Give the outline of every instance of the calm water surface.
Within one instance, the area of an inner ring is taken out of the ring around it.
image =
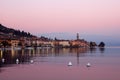
[[[112,47],[110,48],[96,48],[92,49],[80,48],[79,49],[75,48],[74,49],[66,48],[60,49],[56,48],[38,48],[32,49],[34,48],[20,49],[12,49],[0,50],[0,80],[120,80],[120,48],[118,47],[116,48]],[[86,64],[89,62],[91,65],[91,67],[86,67]],[[70,61],[71,61],[73,65],[71,66],[67,66],[69,62]],[[3,57],[6,60],[2,61]],[[16,62],[16,60],[17,59],[20,61]],[[31,60],[33,60],[33,63],[31,63]]]

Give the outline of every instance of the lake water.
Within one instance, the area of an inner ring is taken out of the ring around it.
[[[32,49],[34,48],[20,49],[14,49],[0,50],[0,80],[120,80],[120,48],[118,47],[111,47],[107,48],[94,48],[94,49],[78,48],[69,49],[71,48],[38,48]],[[72,63],[72,66],[68,66],[69,61],[73,62]],[[86,64],[89,63],[92,65],[89,67],[87,67]],[[18,61],[15,60],[18,59]],[[4,57],[4,61],[3,59]]]

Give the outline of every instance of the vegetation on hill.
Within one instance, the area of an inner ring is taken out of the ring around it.
[[[33,35],[28,32],[17,30],[10,28],[8,28],[4,26],[1,24],[0,25],[0,32],[1,32],[5,34],[10,34],[14,36],[25,37],[33,37]]]

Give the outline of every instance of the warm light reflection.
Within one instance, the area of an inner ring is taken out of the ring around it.
[[[0,51],[0,59],[2,59],[2,58],[3,53],[1,49]]]
[[[28,79],[26,80],[31,80],[35,79],[40,80],[38,79],[47,80],[70,80],[81,80],[79,79],[86,80],[109,80],[120,80],[119,74],[120,74],[120,54],[120,49],[118,48],[109,48],[103,49],[95,48],[97,49],[79,48],[38,48],[34,49],[34,48],[32,49],[23,49],[19,50],[13,49],[14,53],[14,57],[12,54],[12,51],[7,49],[2,51],[2,53],[0,49],[0,54],[5,60],[5,62],[3,64],[0,60],[0,69],[5,69],[2,71],[0,71],[0,79],[3,80],[8,80],[8,78],[11,80],[17,80],[18,78],[21,80]],[[87,62],[91,64],[90,67],[86,67]],[[67,66],[69,62],[72,62],[72,66]],[[16,64],[16,59],[19,59],[19,64]],[[30,60],[33,60],[33,63],[31,64]],[[104,56],[101,56],[101,54],[104,54]],[[7,74],[7,79],[6,77]],[[109,75],[111,76],[108,76]]]
[[[20,60],[20,63],[23,63],[27,61],[30,61],[30,58],[35,57],[60,57],[65,56],[63,57],[67,56],[65,57],[69,56],[69,57],[73,56],[76,57],[76,61],[78,65],[80,63],[79,61],[80,57],[85,57],[90,55],[87,53],[95,53],[97,49],[93,49],[83,48],[48,48],[42,47],[44,48],[31,48],[18,50],[13,48],[11,50],[7,50],[1,51],[0,49],[0,58],[4,57],[8,62],[6,63],[11,63],[15,64],[14,63],[17,58]],[[100,52],[100,53],[104,53],[104,49],[98,49]]]
[[[22,49],[22,56],[24,56],[24,49]]]
[[[15,52],[14,48],[11,48],[11,53],[13,58],[15,56]]]

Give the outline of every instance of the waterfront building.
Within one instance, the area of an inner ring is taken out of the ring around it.
[[[11,47],[18,47],[18,45],[20,41],[17,39],[13,39],[11,40],[10,41]]]
[[[60,41],[59,42],[59,46],[66,47],[70,47],[70,45],[69,40],[62,40]]]

